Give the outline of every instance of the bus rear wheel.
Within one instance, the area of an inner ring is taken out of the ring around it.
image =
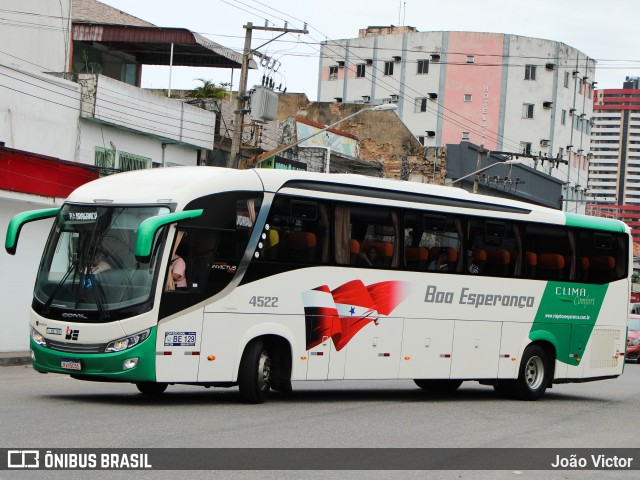
[[[418,379],[414,379],[415,384],[419,387],[423,389],[432,391],[445,393],[454,391],[458,389],[461,385],[463,381],[461,380],[451,380],[447,379],[435,380]]]
[[[272,374],[272,358],[263,340],[258,339],[250,343],[246,348],[241,361],[238,376],[238,384],[241,399],[245,402],[255,404],[263,403],[267,400],[271,386]]]
[[[136,386],[140,393],[144,395],[153,396],[162,394],[166,389],[168,385],[167,383],[143,382],[137,382]]]

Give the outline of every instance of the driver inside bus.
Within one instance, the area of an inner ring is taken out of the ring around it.
[[[105,260],[105,253],[101,250],[97,250],[94,255],[91,266],[90,271],[91,274],[97,274],[103,272],[112,268],[110,264]]]

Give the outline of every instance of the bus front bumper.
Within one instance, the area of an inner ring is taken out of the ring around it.
[[[152,328],[148,338],[138,345],[120,352],[91,354],[66,352],[51,349],[38,345],[31,339],[30,344],[34,370],[43,373],[61,373],[88,380],[126,382],[154,382],[156,378],[155,363],[156,328]]]

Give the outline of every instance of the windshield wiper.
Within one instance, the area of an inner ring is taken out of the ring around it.
[[[60,291],[68,278],[71,274],[77,267],[77,262],[73,262],[68,269],[60,282],[56,286],[53,290],[51,294],[48,298],[44,305],[44,309],[48,311],[54,299]]]

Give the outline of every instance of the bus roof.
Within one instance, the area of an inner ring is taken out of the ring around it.
[[[578,215],[514,200],[470,193],[460,188],[350,174],[333,174],[288,170],[257,169],[239,170],[216,167],[172,167],[128,172],[107,176],[81,186],[69,196],[68,201],[74,203],[104,203],[125,204],[176,203],[178,211],[183,209],[187,203],[194,199],[217,192],[234,190],[278,192],[284,189],[288,191],[312,190],[331,193],[341,192],[408,202],[429,203],[456,208],[470,208],[495,211],[496,217],[513,216],[541,222],[619,232],[629,231],[623,221]]]

